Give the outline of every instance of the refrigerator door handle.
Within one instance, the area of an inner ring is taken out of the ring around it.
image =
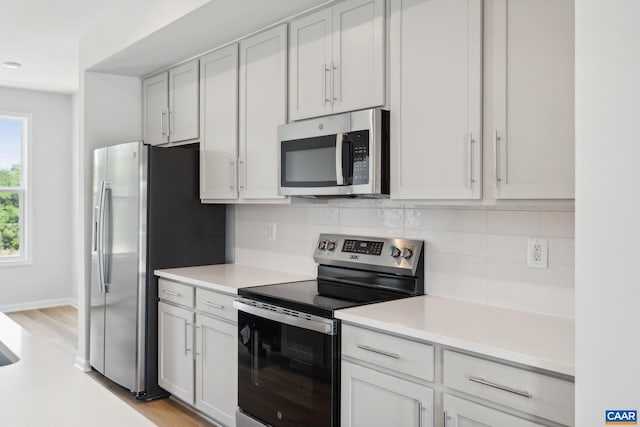
[[[111,270],[113,234],[112,231],[112,217],[111,219],[113,205],[112,202],[112,196],[111,183],[107,181],[105,184],[105,212],[103,216],[105,220],[105,227],[106,231],[104,240],[105,248],[104,253],[105,257],[104,276],[104,289],[105,293],[109,292],[108,286],[111,281]]]
[[[96,230],[97,228],[97,249],[98,271],[98,277],[100,292],[105,293],[106,287],[104,277],[104,224],[105,202],[105,196],[106,182],[102,180],[100,187],[100,191],[98,208],[97,223]]]

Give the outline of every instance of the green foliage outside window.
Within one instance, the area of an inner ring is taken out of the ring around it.
[[[20,214],[19,203],[19,192],[0,192],[0,256],[10,256],[19,254],[20,237],[19,218]],[[20,187],[20,165],[15,165],[8,169],[0,169],[0,187]]]

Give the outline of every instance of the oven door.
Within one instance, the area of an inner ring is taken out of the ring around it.
[[[268,425],[279,427],[329,427],[338,425],[339,339],[337,332],[337,321],[313,316],[294,317],[284,313],[278,308],[264,309],[241,300],[234,303],[238,311],[238,403],[240,410]]]

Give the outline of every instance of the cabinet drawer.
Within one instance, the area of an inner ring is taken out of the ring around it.
[[[429,381],[434,381],[434,349],[432,345],[417,342],[349,325],[343,325],[342,332],[342,354],[408,375]]]
[[[196,291],[196,306],[197,310],[230,320],[236,322],[237,322],[237,312],[233,305],[234,297],[216,292],[198,288]]]
[[[498,403],[547,419],[567,425],[573,425],[574,419],[574,384],[568,381],[514,367],[459,353],[445,349],[443,357],[443,381],[445,386],[485,399]]]
[[[178,283],[159,278],[158,284],[159,290],[158,295],[161,300],[168,301],[192,308],[194,307],[194,288],[191,286]]]

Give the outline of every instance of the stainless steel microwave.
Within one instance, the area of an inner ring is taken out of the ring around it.
[[[280,191],[281,195],[320,197],[360,196],[367,197],[386,197],[389,193],[389,112],[381,109],[369,109],[301,121],[279,126],[278,133],[280,144]]]

